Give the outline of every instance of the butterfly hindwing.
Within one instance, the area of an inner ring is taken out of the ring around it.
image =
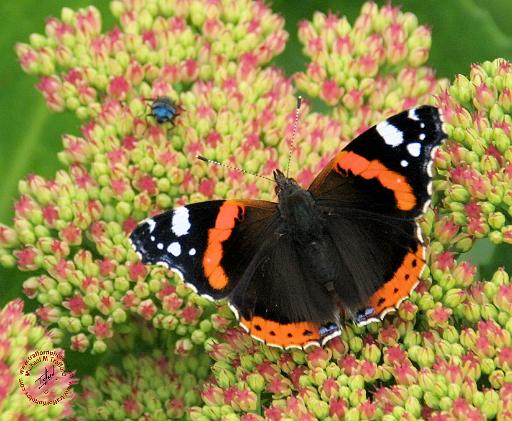
[[[269,344],[282,347],[306,347],[311,344],[319,344],[340,334],[335,297],[308,275],[308,260],[301,259],[300,251],[290,236],[281,234],[278,228],[270,234],[256,259],[252,262],[254,267],[239,281],[229,297],[230,305],[237,311],[242,326],[256,338]]]
[[[361,324],[386,313],[400,303],[416,285],[424,263],[424,248],[416,218],[421,215],[430,198],[431,166],[433,152],[445,136],[438,110],[434,107],[422,106],[396,115],[364,132],[339,153],[311,184],[309,190],[315,198],[317,204],[328,216],[327,230],[336,245],[340,258],[347,270],[335,287],[341,302],[353,312],[362,307],[366,316],[358,319]],[[371,304],[367,309],[363,303]]]

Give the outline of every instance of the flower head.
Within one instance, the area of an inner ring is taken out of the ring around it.
[[[108,365],[97,369],[94,375],[86,376],[82,382],[82,390],[77,398],[76,413],[77,419],[90,419],[100,414],[104,419],[151,417],[170,419],[183,419],[189,407],[200,403],[200,390],[203,382],[208,373],[209,358],[203,354],[199,355],[190,355],[186,357],[165,354],[155,350],[149,355],[136,356],[132,354],[123,357],[122,367]]]
[[[98,411],[105,418],[143,417],[147,412],[163,418],[183,417],[188,407],[196,419],[353,419],[368,418],[432,419],[507,417],[510,412],[511,323],[509,274],[498,268],[490,280],[479,275],[476,266],[463,255],[482,237],[496,244],[512,243],[511,208],[511,64],[503,59],[472,66],[468,76],[457,76],[452,84],[438,79],[426,64],[430,46],[430,31],[413,16],[390,5],[365,4],[353,25],[346,18],[318,13],[299,27],[299,37],[310,60],[304,71],[289,79],[269,62],[282,51],[287,38],[282,19],[261,2],[180,0],[171,2],[113,1],[111,8],[120,25],[103,34],[97,9],[63,10],[61,19],[49,19],[45,36],[32,36],[30,44],[18,44],[17,51],[24,71],[40,77],[38,86],[52,110],[72,110],[83,122],[81,136],[64,136],[60,160],[64,166],[50,181],[34,175],[21,182],[12,227],[0,226],[0,263],[34,273],[23,283],[25,293],[40,304],[35,314],[54,331],[54,342],[70,343],[72,350],[102,352],[110,348],[132,352],[138,334],[154,347],[162,338],[172,354],[143,356],[139,367],[133,354],[125,359],[123,369],[103,368],[86,381],[79,411],[82,416]],[[342,335],[323,348],[282,352],[254,342],[250,336],[231,326],[234,317],[224,303],[214,304],[195,294],[167,269],[142,265],[126,239],[139,221],[174,206],[215,198],[272,198],[272,186],[261,178],[248,180],[239,173],[195,161],[196,154],[265,176],[287,165],[297,88],[330,107],[327,116],[313,111],[307,102],[302,108],[290,172],[306,186],[344,143],[391,114],[426,102],[440,107],[448,139],[434,156],[432,205],[420,219],[424,241],[428,243],[427,266],[412,296],[382,322],[359,328],[347,321]],[[146,117],[147,100],[167,95],[185,108],[172,128]],[[206,359],[198,356],[204,348],[213,360],[208,373]],[[186,373],[184,384],[176,379]]]
[[[8,419],[22,419],[45,420],[50,417],[58,419],[66,419],[73,414],[71,402],[74,395],[71,386],[77,382],[73,375],[62,370],[56,369],[48,355],[58,355],[61,361],[64,357],[64,351],[52,348],[51,334],[36,323],[36,318],[34,314],[23,312],[23,302],[18,299],[8,303],[0,312],[0,407],[2,411],[2,416]],[[45,373],[45,369],[58,374],[54,381],[43,383],[39,380]]]

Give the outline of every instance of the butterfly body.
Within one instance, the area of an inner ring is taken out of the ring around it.
[[[379,320],[401,303],[415,287],[425,263],[425,247],[417,221],[428,204],[431,193],[431,163],[434,150],[445,136],[438,109],[425,106],[398,114],[368,130],[335,156],[307,189],[279,171],[274,171],[278,202],[251,200],[218,200],[192,204],[165,212],[141,223],[129,237],[144,263],[162,264],[180,273],[187,283],[199,293],[212,299],[227,298],[241,325],[254,337],[271,345],[288,348],[322,344],[340,334],[339,306],[358,324]]]

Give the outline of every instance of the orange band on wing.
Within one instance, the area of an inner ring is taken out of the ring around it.
[[[207,246],[203,258],[203,268],[205,276],[208,280],[209,285],[213,288],[219,290],[226,287],[229,280],[224,270],[220,264],[223,256],[223,248],[222,243],[229,238],[235,225],[237,220],[240,220],[246,208],[240,202],[232,201],[226,201],[220,206],[214,227],[208,230],[208,235]]]
[[[244,327],[250,332],[252,336],[267,343],[280,346],[285,348],[294,346],[301,347],[313,342],[319,341],[320,337],[318,324],[310,322],[303,322],[283,324],[256,316],[249,320],[241,318],[240,323]]]
[[[353,152],[342,151],[334,158],[333,167],[336,172],[341,173],[340,169],[351,172],[366,179],[376,178],[384,187],[393,191],[399,209],[406,211],[413,209],[416,204],[416,198],[410,185],[407,181],[405,177],[396,172],[389,169],[377,160],[370,161],[359,155]]]
[[[388,281],[370,297],[370,306],[374,309],[376,314],[382,315],[388,310],[395,308],[404,299],[408,297],[417,284],[420,275],[425,265],[423,255],[424,247],[418,244],[418,248],[415,253],[410,252],[405,256],[401,265],[395,273],[393,277]]]

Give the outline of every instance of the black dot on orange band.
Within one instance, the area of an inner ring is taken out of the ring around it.
[[[394,291],[392,292],[397,293],[399,291],[398,288],[394,288]]]
[[[273,331],[271,331],[268,333],[272,336],[275,336],[277,334]]]
[[[303,335],[306,336],[310,336],[314,333],[309,330],[304,330]]]
[[[260,325],[256,325],[254,326],[255,330],[259,331],[263,330],[262,329]]]
[[[287,334],[287,336],[290,338],[294,336],[290,333]]]
[[[417,261],[415,258],[412,262],[412,267],[416,267],[417,265]]]
[[[385,304],[383,303],[387,300],[386,299],[382,297],[382,298],[379,299],[377,304],[380,306],[380,305]]]
[[[405,275],[405,280],[408,280],[410,277],[410,275],[408,274]]]
[[[348,174],[348,171],[340,166],[341,165],[337,164],[337,172],[344,176]]]

